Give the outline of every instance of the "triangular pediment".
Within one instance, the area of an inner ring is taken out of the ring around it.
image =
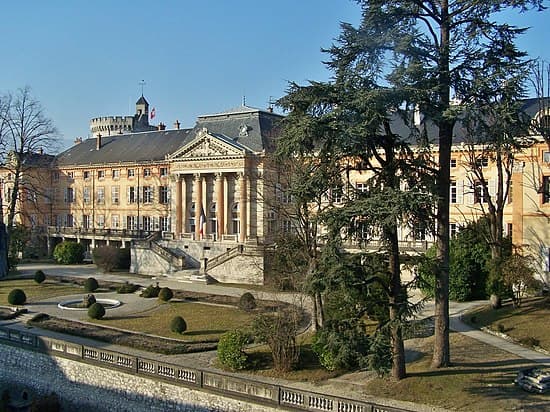
[[[169,156],[170,159],[177,160],[195,160],[216,158],[233,157],[237,156],[242,157],[245,153],[245,149],[238,147],[238,145],[230,142],[226,139],[210,134],[206,129],[202,129],[193,140]]]

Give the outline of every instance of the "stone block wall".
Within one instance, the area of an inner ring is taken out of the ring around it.
[[[109,368],[104,368],[78,361],[27,350],[0,343],[0,352],[3,362],[0,372],[0,382],[10,383],[32,388],[40,395],[46,395],[55,392],[60,398],[65,410],[93,410],[97,412],[110,411],[198,411],[259,411],[273,412],[279,410],[265,405],[260,405],[175,385],[159,380],[145,378]]]

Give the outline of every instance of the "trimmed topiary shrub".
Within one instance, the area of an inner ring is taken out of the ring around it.
[[[43,271],[41,270],[37,270],[34,275],[34,281],[39,284],[43,283],[45,281],[46,277]]]
[[[167,287],[165,287],[161,289],[160,290],[158,297],[161,300],[165,302],[167,302],[173,298],[173,293],[171,289]]]
[[[103,318],[106,312],[104,306],[97,302],[93,304],[88,308],[88,316],[92,319],[94,319],[98,320]]]
[[[256,301],[254,297],[250,292],[245,292],[240,298],[238,305],[240,309],[245,311],[248,312],[254,310],[256,307]]]
[[[84,283],[84,288],[86,292],[93,292],[98,289],[99,285],[97,280],[95,278],[91,277],[90,276]]]
[[[157,286],[150,285],[145,289],[141,292],[140,296],[145,298],[149,298],[158,297],[160,292],[160,288],[157,282]]]
[[[170,328],[172,332],[181,334],[187,330],[187,325],[184,319],[180,316],[176,316],[171,320],[170,327]]]
[[[117,293],[122,294],[127,294],[136,292],[139,288],[139,285],[134,284],[132,283],[126,282],[126,283],[117,288]]]
[[[235,330],[224,333],[221,337],[218,344],[217,353],[218,360],[223,366],[232,370],[241,370],[246,368],[248,363],[248,355],[242,350],[249,340],[249,336],[244,332],[240,330]]]
[[[25,304],[26,300],[26,295],[22,289],[14,289],[9,293],[8,298],[8,300],[9,304],[14,305],[21,305]]]
[[[65,264],[75,264],[82,263],[84,256],[85,249],[83,245],[75,242],[66,241],[56,245],[54,250],[53,255],[55,259],[58,263]]]

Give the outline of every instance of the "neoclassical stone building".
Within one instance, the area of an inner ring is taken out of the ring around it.
[[[177,277],[205,280],[205,274],[221,282],[260,284],[264,282],[265,247],[278,229],[291,230],[293,223],[277,217],[269,205],[276,196],[274,182],[277,171],[268,167],[268,155],[274,151],[281,116],[271,111],[242,106],[220,113],[199,116],[193,129],[180,129],[177,121],[169,131],[162,125],[155,130],[104,134],[98,133],[55,156],[36,153],[28,154],[29,178],[44,189],[39,194],[23,191],[20,197],[19,222],[46,232],[49,252],[62,239],[72,239],[85,244],[88,251],[105,244],[131,248],[133,273],[170,274]],[[514,244],[536,257],[538,276],[550,282],[550,147],[535,135],[535,144],[517,156],[504,215],[506,233],[511,235]],[[480,158],[488,184],[488,194],[479,191],[475,178],[466,166],[469,155],[457,126],[451,161],[451,234],[482,215],[486,204],[485,195],[494,195],[497,171],[490,157]],[[404,249],[424,250],[433,241],[428,237],[416,240],[404,227],[400,232]],[[350,188],[361,191],[367,187],[368,173],[357,169],[350,174]],[[338,207],[338,199],[346,195],[344,187],[326,194],[327,200]],[[10,171],[2,170],[2,191],[5,199],[10,190]],[[526,111],[533,117],[544,115],[536,111],[536,101],[526,101]],[[148,104],[142,96],[136,105],[136,112],[148,113]]]

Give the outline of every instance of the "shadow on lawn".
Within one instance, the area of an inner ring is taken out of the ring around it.
[[[211,330],[203,330],[187,331],[183,334],[186,336],[196,336],[207,335],[222,334],[228,331],[225,329],[213,329]]]
[[[414,372],[408,373],[408,376],[425,377],[450,376],[455,375],[480,374],[494,373],[505,374],[509,374],[514,377],[517,371],[522,368],[532,365],[529,361],[522,359],[512,359],[507,360],[488,362],[453,362],[451,367],[438,369],[434,369],[420,372]],[[510,378],[506,382],[511,383]]]

